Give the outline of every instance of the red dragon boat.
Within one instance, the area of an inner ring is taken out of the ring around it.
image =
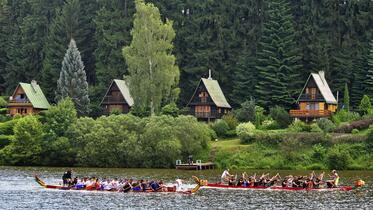
[[[292,187],[272,186],[268,187],[262,186],[254,186],[256,187],[250,186],[246,186],[248,187],[242,186],[233,186],[225,184],[217,183],[210,183],[209,184],[207,180],[202,180],[197,177],[193,177],[197,184],[197,186],[199,186],[203,188],[216,189],[222,189],[243,190],[272,190],[293,191],[349,191],[357,187],[361,187],[365,184],[361,184],[362,180],[358,180],[355,184],[355,187],[349,186],[342,186],[331,188],[310,188]],[[356,183],[360,182],[357,185]]]
[[[175,186],[161,188],[163,190],[155,191],[151,189],[146,189],[146,191],[132,191],[132,190],[129,192],[138,193],[172,193],[187,194],[191,194],[195,193],[200,189],[200,185],[197,183],[196,187],[188,189],[181,191],[177,191]],[[73,187],[69,187],[60,185],[51,185],[47,184],[36,175],[34,177],[36,182],[41,186],[48,189],[66,190],[85,191],[99,191],[116,192],[120,192],[118,191],[110,191],[98,189],[87,189],[85,188],[81,189],[77,189]]]

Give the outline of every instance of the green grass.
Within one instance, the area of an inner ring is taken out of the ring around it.
[[[239,151],[246,150],[252,145],[248,144],[241,144],[239,139],[238,138],[234,138],[232,139],[226,139],[215,141],[214,141],[210,143],[211,147],[216,147],[218,151]]]
[[[365,129],[361,130],[356,134],[353,135],[368,135],[369,131],[369,128],[367,128]]]

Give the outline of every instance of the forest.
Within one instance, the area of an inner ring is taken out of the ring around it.
[[[235,108],[248,99],[255,98],[258,104],[266,109],[277,105],[287,108],[291,108],[309,73],[323,70],[334,94],[338,91],[343,92],[345,85],[350,89],[351,107],[355,110],[364,94],[373,97],[373,2],[369,0],[250,0],[208,0],[204,1],[190,0],[150,0],[160,11],[163,21],[170,20],[175,31],[172,52],[176,57],[176,64],[180,70],[178,106],[183,108],[190,98],[200,78],[208,75],[208,69],[212,70],[213,78],[218,80],[230,104]],[[99,103],[112,79],[121,78],[128,74],[128,67],[121,50],[131,44],[131,33],[135,4],[133,0],[0,0],[0,83],[4,91],[1,95],[10,95],[19,82],[29,82],[33,79],[39,82],[49,101],[55,104],[55,91],[65,53],[71,39],[73,38],[82,56],[89,86],[90,116],[96,116],[99,111]]]

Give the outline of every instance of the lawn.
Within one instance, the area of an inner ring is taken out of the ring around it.
[[[211,148],[216,147],[218,151],[239,151],[246,150],[252,145],[246,144],[241,144],[239,139],[237,138],[235,138],[231,139],[223,139],[221,140],[210,142]]]

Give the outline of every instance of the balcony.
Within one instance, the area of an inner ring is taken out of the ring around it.
[[[299,99],[299,101],[323,101],[325,100],[323,96],[320,94],[302,94]]]
[[[8,106],[10,107],[13,106],[32,106],[31,102],[26,98],[20,99],[21,98],[17,98],[9,100]]]
[[[290,116],[296,118],[309,118],[307,117],[314,118],[327,117],[331,116],[331,112],[328,110],[290,110]]]
[[[208,118],[212,119],[211,118],[215,119],[217,118],[221,118],[223,114],[221,113],[215,112],[217,111],[209,112],[196,112],[192,111],[191,114],[192,115],[196,117],[197,118],[204,118],[208,119]]]
[[[102,104],[127,104],[127,103],[123,97],[121,96],[105,96],[102,102]]]

